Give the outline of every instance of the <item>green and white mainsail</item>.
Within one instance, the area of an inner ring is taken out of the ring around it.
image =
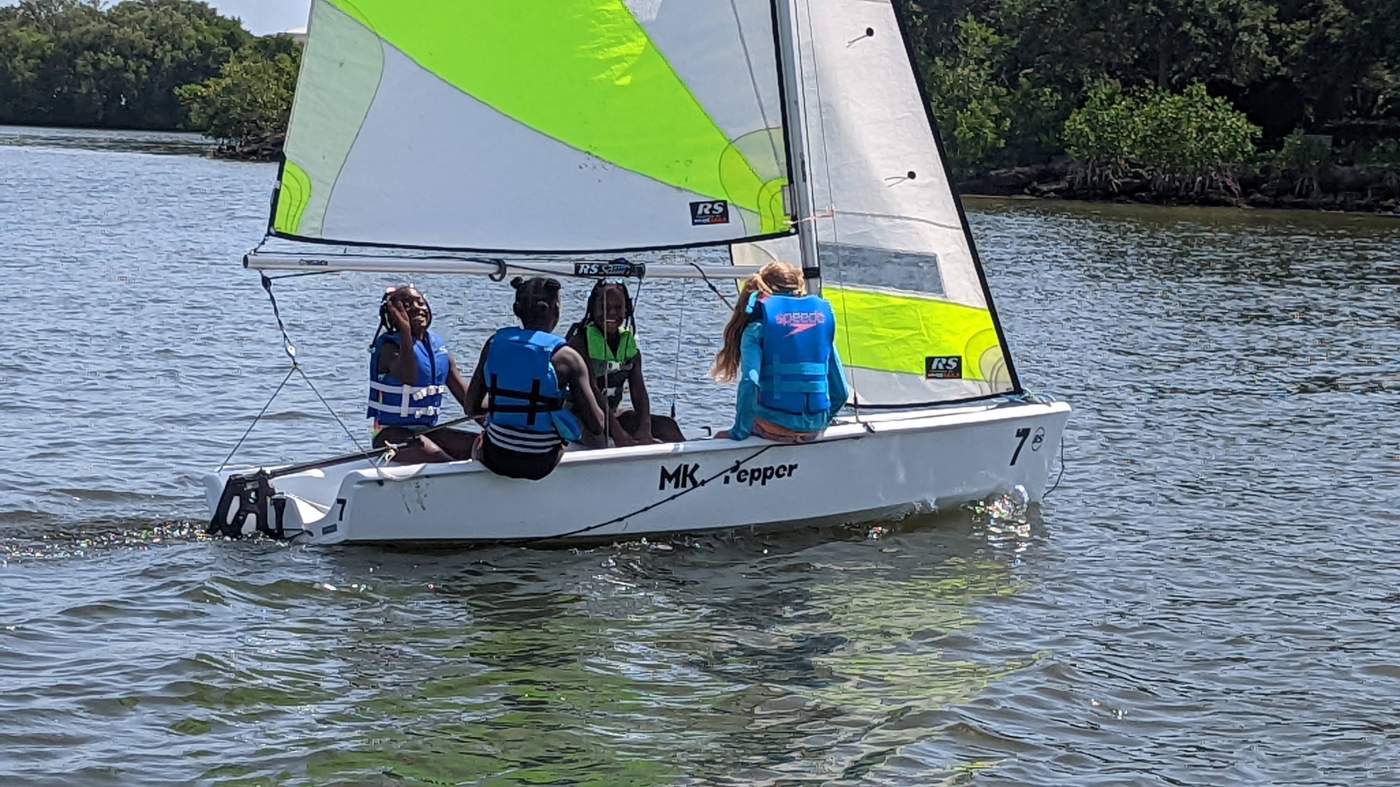
[[[838,342],[859,407],[909,408],[1016,393],[1020,386],[891,0],[315,0],[270,232],[282,238],[364,246],[518,254],[731,246],[735,262],[747,265],[777,259],[806,265],[839,316]],[[345,255],[331,261],[253,253],[251,267],[494,273],[494,261]],[[723,266],[655,265],[648,276],[712,275],[733,270]]]
[[[904,407],[976,399],[1020,390],[961,208],[954,191],[896,11],[889,0],[790,0],[803,134],[812,201],[810,229],[815,235],[823,295],[831,301],[839,320],[838,343],[859,406]],[[734,260],[741,264],[758,264],[776,259],[795,262],[800,252],[794,239],[734,246]]]
[[[772,0],[411,0],[313,0],[309,32],[272,218],[272,234],[287,238],[348,244],[513,252],[585,251],[709,245],[792,234],[780,77]]]

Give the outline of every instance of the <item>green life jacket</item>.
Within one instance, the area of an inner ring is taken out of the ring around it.
[[[604,333],[591,322],[586,325],[586,336],[590,374],[595,381],[595,387],[603,389],[609,411],[616,409],[620,404],[624,386],[628,380],[639,356],[639,351],[633,332],[620,328],[616,352],[610,345]]]

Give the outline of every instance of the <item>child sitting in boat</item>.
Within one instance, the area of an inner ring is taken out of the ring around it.
[[[594,394],[606,412],[607,426],[603,433],[585,431],[582,442],[589,448],[606,448],[610,438],[613,445],[620,447],[666,442],[683,442],[685,438],[673,418],[651,414],[648,392],[643,377],[642,356],[636,340],[632,299],[625,284],[600,280],[590,292],[584,318],[572,326],[566,337],[567,343],[587,361]],[[619,412],[625,385],[629,392],[632,409]]]
[[[801,268],[780,262],[768,264],[746,281],[724,332],[724,342],[710,373],[718,382],[739,382],[734,427],[717,435],[740,441],[752,435],[779,442],[797,443],[813,440],[839,412],[849,396],[845,376],[835,344],[836,320],[830,304],[820,297],[808,295]]]
[[[427,300],[416,288],[407,285],[387,290],[381,302],[379,325],[370,349],[368,418],[373,419],[373,445],[380,447],[388,443],[408,444],[395,453],[394,461],[412,464],[468,459],[476,434],[448,429],[432,429],[438,423],[444,393],[450,392],[465,407],[466,386],[442,337],[431,330],[432,312]]]
[[[535,481],[550,475],[563,455],[565,442],[579,441],[583,430],[602,432],[604,417],[594,397],[585,359],[553,333],[560,317],[560,282],[551,278],[515,279],[511,282],[516,292],[513,310],[523,326],[503,328],[486,342],[467,391],[468,413],[487,413],[485,430],[475,448],[474,458],[500,476]]]

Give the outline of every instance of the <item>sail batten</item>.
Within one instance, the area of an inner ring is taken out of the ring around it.
[[[777,57],[770,0],[704,4],[630,0],[421,0],[315,0],[270,233],[284,238],[373,246],[544,253],[703,246],[792,234]]]

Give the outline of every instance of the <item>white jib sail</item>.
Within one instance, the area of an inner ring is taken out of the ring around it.
[[[800,73],[806,144],[814,201],[812,221],[816,229],[824,296],[832,302],[839,320],[838,346],[859,405],[898,407],[964,400],[1017,390],[1006,353],[912,67],[894,8],[888,0],[792,0],[797,52],[790,58]],[[787,239],[734,247],[735,262],[754,264],[777,258],[795,262],[796,243]]]

